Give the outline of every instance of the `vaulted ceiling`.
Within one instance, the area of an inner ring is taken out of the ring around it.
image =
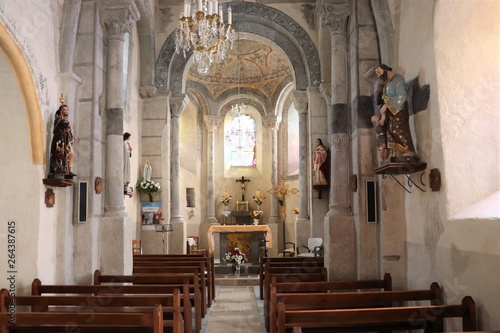
[[[206,75],[197,73],[197,64],[193,63],[191,67],[187,78],[188,82],[188,86],[203,86],[210,96],[211,100],[216,100],[225,93],[229,91],[237,92],[239,83],[241,91],[248,95],[253,95],[264,96],[268,101],[272,100],[274,96],[280,92],[278,88],[285,82],[291,81],[292,77],[292,71],[289,60],[282,50],[274,45],[259,40],[251,39],[251,35],[246,37],[235,40],[232,49],[228,51],[228,56],[223,62],[214,64]]]

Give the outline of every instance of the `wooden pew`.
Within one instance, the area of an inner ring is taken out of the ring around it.
[[[185,260],[180,258],[176,259],[145,261],[141,261],[134,263],[133,268],[133,273],[145,273],[149,271],[153,272],[152,268],[156,269],[159,273],[162,269],[163,270],[175,268],[177,272],[181,272],[181,268],[188,267],[196,267],[200,269],[200,281],[202,285],[203,294],[202,295],[203,303],[210,307],[212,303],[212,298],[214,293],[211,288],[212,284],[211,278],[211,274],[207,271],[206,262],[197,260]],[[203,310],[206,312],[206,309]]]
[[[167,284],[159,285],[44,285],[39,279],[35,279],[32,283],[32,296],[40,296],[49,294],[54,295],[87,295],[101,296],[114,295],[160,295],[173,295],[176,290],[180,290],[181,304],[181,312],[184,323],[184,332],[191,333],[193,329],[192,325],[193,317],[192,309],[194,304],[190,299],[190,288],[189,275],[182,279],[182,283]],[[36,310],[46,310],[43,308],[37,308]]]
[[[465,296],[460,305],[441,305],[371,308],[312,310],[287,310],[284,302],[278,303],[278,333],[284,333],[293,329],[296,332],[320,332],[324,331],[333,332],[351,330],[355,331],[366,330],[374,331],[387,330],[408,330],[423,329],[427,332],[438,332],[443,318],[462,318],[463,331],[475,331],[477,327],[475,301],[469,296]]]
[[[104,283],[120,284],[127,283],[131,283],[135,285],[148,284],[167,284],[178,283],[187,277],[190,279],[190,291],[192,290],[194,294],[194,304],[195,332],[200,332],[201,328],[201,319],[203,315],[202,311],[200,283],[199,275],[194,273],[155,273],[147,274],[125,275],[102,275],[100,271],[96,270],[94,274],[94,285],[100,285]]]
[[[304,267],[317,266],[324,267],[324,257],[265,257],[261,255],[259,258],[259,287],[260,299],[263,300],[264,298],[264,291],[265,269],[267,267],[273,266],[280,267],[289,267],[306,266]]]
[[[343,289],[343,292],[319,292],[295,293],[276,293],[277,284],[274,278],[271,288],[269,317],[270,319],[270,332],[273,333],[277,332],[277,304],[284,303],[287,310],[313,310],[332,309],[355,308],[389,307],[411,301],[429,301],[430,305],[442,305],[442,296],[440,286],[435,282],[431,284],[429,289],[425,290],[393,291],[379,291],[347,292]],[[337,284],[342,288],[349,284],[355,289],[359,290],[363,285],[363,281],[354,281],[347,283],[345,281]],[[335,290],[335,286],[336,282],[326,282],[329,291]]]
[[[113,312],[100,312],[96,311],[90,312],[25,312],[15,311],[15,320],[9,312],[9,308],[4,304],[9,304],[10,300],[8,291],[4,288],[0,293],[1,302],[0,311],[0,333],[17,332],[27,332],[38,333],[44,331],[48,331],[52,332],[57,331],[65,332],[72,331],[76,329],[80,332],[108,332],[112,330],[119,332],[145,332],[163,333],[163,309],[159,304],[149,308],[149,313],[131,312],[127,313]]]
[[[213,254],[173,254],[161,255],[133,255],[133,264],[136,265],[144,263],[152,263],[160,261],[164,261],[169,262],[181,260],[186,261],[186,260],[190,261],[201,260],[205,259],[206,265],[207,274],[208,298],[208,306],[210,307],[212,302],[215,297],[215,271],[214,258]]]
[[[276,277],[275,278],[277,282],[291,282],[295,283],[304,282],[310,282],[327,281],[327,269],[324,267],[318,267],[308,268],[306,272],[302,272],[300,268],[296,267],[286,268],[276,268],[268,267],[265,274],[264,289],[265,293],[264,298],[264,303],[265,325],[266,329],[269,331],[269,313],[270,286],[272,277]],[[272,272],[277,270],[277,273]]]
[[[53,296],[19,296],[9,297],[7,290],[3,289],[0,292],[1,302],[3,306],[8,307],[12,304],[19,306],[31,307],[31,312],[71,312],[84,313],[88,314],[88,320],[92,322],[92,314],[97,313],[151,313],[154,306],[161,305],[163,313],[162,317],[164,328],[169,328],[172,333],[183,333],[183,318],[181,312],[181,298],[179,289],[175,289],[172,295],[124,295],[74,296],[63,296],[59,295]]]
[[[139,267],[135,266],[133,269],[133,275],[142,274],[146,274],[161,273],[165,274],[178,273],[187,273],[198,274],[200,283],[201,309],[202,307],[202,317],[203,319],[207,311],[207,287],[206,285],[207,281],[205,277],[205,271],[203,263],[194,263],[193,262],[194,266],[187,266],[189,264],[179,263],[180,266],[175,265],[171,266],[165,266]]]

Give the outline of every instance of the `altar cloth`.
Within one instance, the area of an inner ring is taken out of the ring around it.
[[[265,232],[266,246],[268,248],[272,248],[272,232],[270,228],[266,225],[211,225],[207,232],[207,236],[209,248],[210,253],[214,251],[215,243],[214,233],[232,233],[261,232]]]

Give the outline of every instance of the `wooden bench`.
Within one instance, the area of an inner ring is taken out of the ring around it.
[[[194,308],[195,332],[200,332],[201,328],[201,319],[203,315],[202,311],[200,283],[199,275],[194,273],[156,273],[146,274],[124,275],[104,275],[97,269],[94,274],[94,285],[100,285],[104,283],[118,284],[131,283],[135,285],[148,284],[159,284],[161,285],[178,283],[188,277],[189,279],[189,287],[191,293],[192,291],[194,298]]]
[[[203,263],[194,263],[193,262],[194,266],[189,266],[188,264],[180,263],[181,266],[174,265],[170,266],[165,266],[139,267],[133,267],[133,275],[144,274],[151,274],[160,273],[164,274],[179,273],[190,273],[198,275],[198,280],[200,283],[200,291],[202,314],[203,319],[207,311],[207,281],[204,272],[205,272]]]
[[[294,283],[305,282],[310,282],[327,281],[327,269],[323,267],[318,267],[308,268],[306,272],[302,272],[300,268],[296,267],[288,268],[276,268],[268,267],[265,274],[264,291],[265,291],[264,300],[265,328],[269,331],[269,316],[267,315],[269,312],[270,287],[271,283],[271,278],[274,276],[277,282],[290,282]],[[275,273],[272,271],[278,271]]]
[[[312,266],[317,266],[324,267],[324,257],[265,257],[261,255],[259,258],[259,287],[260,299],[263,300],[264,298],[264,291],[265,269],[267,267],[275,266],[278,267],[292,267],[303,266],[307,267]]]
[[[146,332],[163,333],[163,310],[160,304],[150,307],[148,313],[132,312],[125,313],[115,312],[101,312],[97,311],[85,312],[49,312],[45,311],[39,312],[21,312],[17,310],[12,314],[8,312],[10,309],[5,305],[10,303],[9,292],[5,289],[0,292],[1,303],[0,316],[0,333],[17,332],[28,332],[37,333],[45,331],[53,332],[58,331],[65,332],[78,330],[80,332],[107,332],[111,331],[124,332]],[[27,296],[28,298],[37,296]],[[20,297],[19,302],[23,302]],[[16,301],[19,297],[15,297]]]
[[[312,310],[288,310],[283,302],[278,303],[278,333],[284,333],[293,329],[296,332],[323,332],[321,331],[333,332],[350,330],[354,331],[367,330],[373,331],[388,330],[408,330],[423,329],[427,332],[438,332],[443,318],[462,318],[463,331],[474,331],[477,330],[475,301],[469,296],[465,296],[460,305],[441,305],[371,308]]]
[[[32,283],[32,296],[38,296],[50,294],[53,295],[91,295],[95,296],[122,295],[156,295],[160,296],[167,295],[173,295],[176,289],[180,291],[181,305],[181,312],[184,323],[184,332],[191,333],[193,329],[192,325],[193,317],[192,308],[194,303],[190,301],[189,281],[189,277],[184,277],[183,283],[163,285],[44,285],[39,279],[35,279]]]
[[[332,309],[355,308],[386,307],[390,307],[394,305],[401,305],[405,302],[414,301],[429,301],[430,305],[442,305],[442,296],[440,286],[435,282],[431,284],[429,289],[425,290],[393,291],[366,291],[360,292],[356,291],[352,292],[318,292],[296,293],[276,293],[276,283],[274,278],[271,288],[269,317],[270,319],[270,333],[278,332],[276,324],[278,315],[276,305],[280,303],[284,303],[287,310],[313,310]],[[360,290],[364,281],[354,281],[348,284],[352,284],[354,289]],[[335,282],[329,282],[328,291],[334,290]],[[347,284],[345,280],[338,285],[344,289]]]
[[[147,264],[145,265],[154,265],[159,262],[167,264],[173,262],[175,263],[179,261],[204,261],[206,264],[207,275],[208,299],[208,306],[210,307],[212,302],[215,297],[215,271],[214,258],[213,254],[188,254],[190,255],[182,254],[171,254],[167,255],[133,255],[133,265],[135,266]]]
[[[141,273],[164,272],[168,270],[172,272],[182,272],[183,269],[187,269],[187,267],[196,268],[200,270],[199,277],[202,287],[202,299],[203,303],[210,307],[212,303],[212,296],[213,292],[211,287],[212,283],[211,278],[211,274],[207,271],[206,262],[202,261],[185,260],[181,259],[177,260],[172,260],[162,261],[158,260],[152,261],[144,261],[133,264],[133,273]],[[206,309],[204,309],[205,313]]]

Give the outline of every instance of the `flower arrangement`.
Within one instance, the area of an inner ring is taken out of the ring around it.
[[[250,215],[252,219],[260,219],[260,217],[263,217],[263,211],[257,210],[255,210],[250,212]]]
[[[293,211],[294,214],[297,215],[299,214],[299,208],[294,208]]]
[[[221,201],[225,206],[229,205],[230,201],[232,200],[232,196],[230,195],[226,192],[224,192],[221,197]]]
[[[235,264],[239,266],[243,263],[247,262],[247,258],[245,254],[240,251],[238,247],[235,247],[234,250],[225,253],[225,258],[226,262]]]
[[[151,196],[154,194],[159,193],[161,192],[161,188],[160,184],[151,180],[138,180],[136,185],[136,189],[140,192],[148,195]]]
[[[253,199],[256,204],[260,206],[263,202],[263,201],[266,197],[262,195],[261,191],[259,190],[257,190],[256,193],[257,194],[253,196]]]

